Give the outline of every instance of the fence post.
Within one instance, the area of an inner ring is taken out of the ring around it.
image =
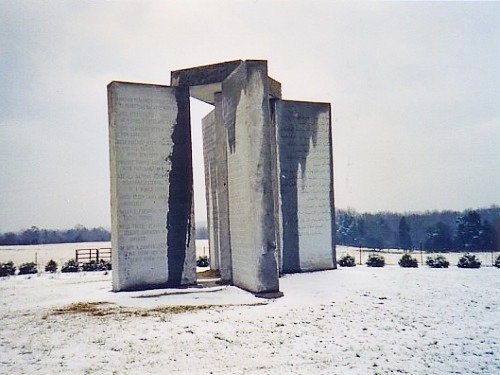
[[[99,263],[99,249],[96,249],[96,263]]]
[[[420,251],[421,259],[421,263],[422,267],[424,265],[423,258],[423,246],[421,242],[420,245]]]

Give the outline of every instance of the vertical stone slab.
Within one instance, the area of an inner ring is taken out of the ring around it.
[[[217,151],[216,143],[215,124],[215,112],[213,109],[209,114],[202,119],[203,151],[204,158],[205,186],[207,213],[207,226],[209,237],[210,259],[210,268],[213,270],[219,270],[219,236],[218,229],[219,225],[217,191],[217,183],[216,179],[217,175],[217,165],[215,155]]]
[[[223,114],[222,93],[219,92],[214,94],[215,104],[215,108],[214,112],[216,148],[215,151],[216,173],[216,188],[218,208],[218,238],[219,240],[218,247],[220,259],[218,263],[222,282],[232,282],[232,264],[229,217],[228,175],[227,158],[227,141],[226,130],[224,125]]]
[[[189,101],[189,91],[185,88],[118,82],[112,82],[108,87],[109,141],[110,157],[113,284],[113,291],[132,290],[192,284],[196,281],[196,262],[193,217],[193,191]]]
[[[280,205],[279,218],[281,230],[282,264],[283,273],[331,269],[336,267],[333,186],[332,138],[330,104],[275,100],[274,105],[274,119],[276,131],[280,193],[279,198]]]
[[[234,285],[258,293],[279,291],[279,285],[276,249],[276,231],[274,217],[274,199],[272,185],[272,162],[271,143],[275,141],[271,137],[271,124],[269,100],[269,83],[267,75],[267,63],[262,61],[246,61],[233,71],[222,83],[222,99],[223,119],[227,134],[227,149],[229,212],[229,220],[233,276]]]
[[[271,144],[272,166],[272,185],[274,193],[274,217],[276,232],[276,250],[279,273],[280,277],[283,273],[282,248],[282,224],[280,210],[281,206],[280,201],[280,190],[279,177],[277,149],[277,138],[276,115],[275,113],[276,109],[275,99],[270,99],[271,121],[271,138],[274,140]]]

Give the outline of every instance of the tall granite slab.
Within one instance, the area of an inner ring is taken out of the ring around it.
[[[231,249],[230,242],[229,219],[229,206],[227,172],[226,135],[225,129],[222,118],[222,99],[220,93],[216,93],[216,102],[215,109],[202,119],[203,147],[204,151],[205,177],[207,212],[210,252],[210,263],[211,269],[220,271],[221,282],[229,283],[232,281]]]
[[[276,130],[276,137],[279,183],[279,207],[278,211],[282,269],[283,273],[320,270],[336,268],[333,176],[332,137],[330,104],[293,101],[275,100],[273,104],[273,117]]]
[[[228,191],[229,187],[228,180],[227,142],[226,129],[224,125],[223,114],[222,93],[219,92],[214,94],[215,103],[214,116],[216,148],[215,151],[216,173],[216,188],[218,208],[218,233],[219,269],[222,282],[231,283],[233,275],[232,268],[232,256],[231,245],[230,226],[229,209],[230,205]],[[233,203],[237,205],[238,201]]]
[[[234,285],[256,293],[279,292],[279,278],[276,248],[276,230],[274,216],[274,198],[273,183],[272,139],[269,97],[269,83],[267,73],[267,61],[250,61],[242,62],[222,83],[222,114],[227,136],[227,165],[228,171],[229,221],[233,278]]]
[[[218,211],[217,188],[217,165],[215,156],[216,150],[215,117],[215,110],[213,110],[202,119],[203,150],[204,160],[205,190],[207,213],[207,226],[209,238],[210,260],[210,268],[213,270],[219,270],[219,222]]]
[[[113,283],[113,291],[132,290],[193,284],[196,280],[196,262],[193,211],[193,189],[189,100],[189,90],[184,87],[173,87],[122,82],[113,82],[108,85],[109,140],[110,157]]]

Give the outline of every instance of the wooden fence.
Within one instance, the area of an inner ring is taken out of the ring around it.
[[[102,260],[104,261],[111,262],[111,248],[91,248],[87,249],[75,249],[75,258],[77,263],[87,263],[91,261],[94,261],[98,263]]]

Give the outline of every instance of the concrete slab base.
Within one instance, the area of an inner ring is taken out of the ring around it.
[[[254,293],[255,296],[259,298],[268,299],[273,299],[280,298],[284,296],[284,293],[280,291],[276,291],[278,292],[268,292]]]

